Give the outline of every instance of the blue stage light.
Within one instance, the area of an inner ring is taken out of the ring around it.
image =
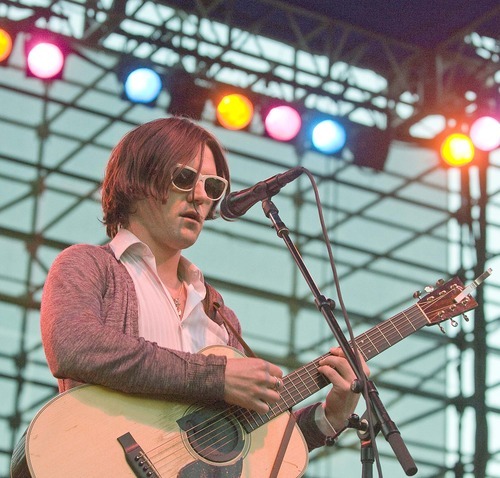
[[[345,129],[342,124],[331,119],[326,119],[319,122],[313,127],[311,135],[312,146],[317,150],[325,154],[333,154],[338,152],[345,146],[347,137]]]
[[[149,104],[155,101],[158,97],[162,89],[162,81],[158,73],[151,68],[141,67],[130,72],[127,76],[124,82],[124,92],[127,99],[132,102],[136,103]]]

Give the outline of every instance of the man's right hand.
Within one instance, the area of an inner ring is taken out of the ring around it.
[[[278,401],[280,397],[279,392],[283,388],[281,380],[283,376],[282,370],[277,366],[258,358],[228,358],[225,371],[225,385],[224,398],[227,403],[237,405],[264,414],[269,411],[269,405]]]

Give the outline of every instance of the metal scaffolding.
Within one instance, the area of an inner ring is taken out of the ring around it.
[[[39,309],[44,280],[52,261],[61,250],[76,242],[105,243],[101,219],[99,188],[107,157],[117,140],[136,124],[165,115],[171,98],[166,90],[153,108],[124,101],[115,69],[123,58],[148,59],[163,73],[180,68],[207,86],[233,85],[258,95],[296,102],[309,109],[342,116],[356,128],[374,127],[390,131],[390,146],[380,168],[367,168],[356,154],[326,157],[293,144],[276,143],[265,137],[258,118],[246,132],[230,132],[215,125],[213,107],[208,101],[201,122],[216,133],[228,150],[234,191],[297,165],[310,169],[317,181],[347,310],[357,335],[413,304],[412,293],[441,278],[457,276],[467,283],[499,261],[500,158],[497,151],[489,156],[486,166],[459,173],[443,169],[430,139],[412,136],[411,129],[425,117],[439,112],[451,118],[466,105],[463,93],[473,87],[481,99],[498,92],[498,52],[489,56],[477,33],[484,26],[500,24],[500,8],[492,9],[431,52],[283,2],[260,0],[243,16],[237,1],[210,2],[194,1],[63,1],[43,2],[7,1],[0,5],[0,18],[19,28],[16,49],[8,65],[0,67],[0,319],[0,389],[4,399],[0,422],[0,476],[6,476],[13,447],[39,409],[56,394],[55,381],[47,368],[39,333]],[[500,477],[500,441],[495,429],[500,421],[500,389],[499,280],[493,275],[477,292],[478,308],[457,329],[445,324],[446,335],[436,327],[421,330],[371,361],[372,377],[424,477]],[[293,263],[257,205],[237,222],[209,222],[199,244],[185,253],[202,268],[240,318],[245,336],[256,353],[290,371],[326,352],[334,341]],[[324,294],[338,300],[317,216],[315,200],[309,179],[303,176],[276,196],[276,202],[306,263]],[[31,28],[54,31],[70,42],[72,50],[63,79],[49,84],[24,75],[22,41]],[[325,448],[312,452],[306,477],[357,476],[359,441],[353,432],[344,434],[335,449]],[[385,476],[403,476],[386,442],[378,441]],[[218,250],[214,258],[205,251]]]

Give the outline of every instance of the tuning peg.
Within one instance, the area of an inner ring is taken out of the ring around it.
[[[450,319],[450,322],[453,327],[457,327],[458,326],[458,322],[453,319]]]
[[[433,286],[426,286],[424,289],[426,293],[429,293],[434,291],[435,290]]]
[[[438,324],[438,326],[440,330],[443,334],[446,334],[446,332],[442,325],[440,324]]]
[[[421,295],[421,291],[418,290],[413,293],[413,298],[416,299],[420,299]]]
[[[444,284],[445,280],[444,282],[444,279],[441,278],[437,280],[436,283],[436,287],[438,287]]]
[[[466,314],[462,314],[463,319],[467,322],[469,322],[469,318]]]

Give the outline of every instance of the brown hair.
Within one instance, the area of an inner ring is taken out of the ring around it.
[[[106,226],[107,235],[111,238],[115,236],[120,226],[127,226],[129,217],[136,201],[148,197],[160,200],[166,200],[173,173],[177,164],[186,164],[196,157],[204,145],[213,153],[218,174],[229,181],[229,170],[223,148],[215,137],[205,129],[186,118],[178,117],[158,119],[141,125],[126,134],[114,148],[108,162],[102,187],[103,222]],[[214,219],[218,201],[213,204],[207,219]]]

